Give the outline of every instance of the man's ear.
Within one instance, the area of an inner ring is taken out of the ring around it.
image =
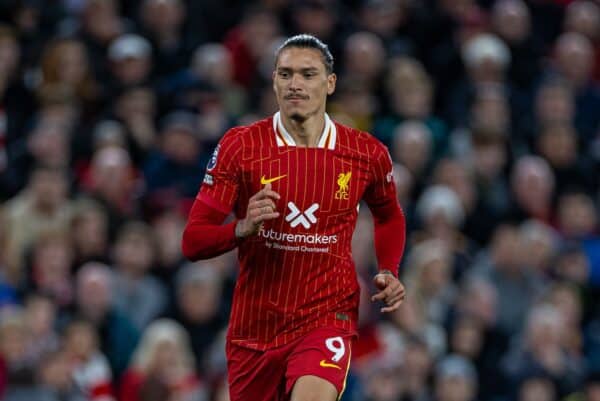
[[[332,73],[328,75],[327,80],[327,93],[328,95],[332,95],[334,93],[336,86],[337,77],[335,73]]]

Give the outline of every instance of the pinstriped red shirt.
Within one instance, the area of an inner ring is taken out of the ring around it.
[[[396,203],[396,192],[391,173],[392,164],[386,147],[369,134],[335,123],[326,114],[326,123],[317,146],[313,148],[297,147],[276,115],[249,126],[233,128],[224,135],[211,159],[198,199],[225,213],[233,211],[238,218],[244,218],[249,198],[269,182],[281,198],[277,203],[280,218],[265,222],[259,233],[242,241],[239,246],[240,271],[235,290],[228,337],[234,343],[254,349],[262,350],[283,345],[316,328],[330,326],[356,332],[359,291],[351,250],[351,241],[357,218],[359,201],[363,198],[372,209],[392,198]]]

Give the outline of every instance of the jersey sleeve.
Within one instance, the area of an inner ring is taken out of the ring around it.
[[[371,170],[372,181],[367,188],[364,197],[373,215],[375,251],[379,270],[389,271],[397,277],[399,265],[404,251],[406,231],[405,217],[397,198],[395,185],[392,173],[392,161],[387,149],[383,144],[377,143],[375,155]]]
[[[235,128],[226,133],[215,148],[206,168],[206,172],[200,189],[196,198],[222,213],[229,214],[238,198],[240,182],[240,171],[239,162],[241,154],[241,143],[239,132]]]
[[[237,246],[235,232],[236,221],[223,225],[228,215],[210,207],[200,200],[196,199],[190,212],[182,237],[182,251],[184,256],[189,260],[193,261],[201,259],[206,259],[221,255]]]
[[[386,147],[382,144],[378,142],[375,147],[373,158],[370,169],[371,177],[371,181],[367,187],[365,193],[364,198],[371,209],[381,203],[385,203],[390,199],[396,200],[396,189],[392,173],[392,162],[391,157]]]

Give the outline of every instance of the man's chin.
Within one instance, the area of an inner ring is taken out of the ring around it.
[[[290,119],[296,122],[301,123],[305,121],[306,120],[306,116],[302,114],[298,113],[293,113],[290,115]]]

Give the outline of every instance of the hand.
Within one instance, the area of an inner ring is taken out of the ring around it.
[[[374,279],[374,283],[379,292],[372,296],[371,301],[383,301],[388,306],[381,308],[381,312],[391,312],[397,310],[402,303],[405,297],[405,290],[403,284],[390,272],[383,271],[375,275]]]
[[[280,213],[276,211],[275,201],[280,199],[280,195],[271,189],[271,183],[265,185],[265,187],[250,198],[247,209],[246,217],[238,222],[235,229],[235,235],[239,238],[244,238],[257,233],[262,225],[264,221],[271,220],[279,217]]]

